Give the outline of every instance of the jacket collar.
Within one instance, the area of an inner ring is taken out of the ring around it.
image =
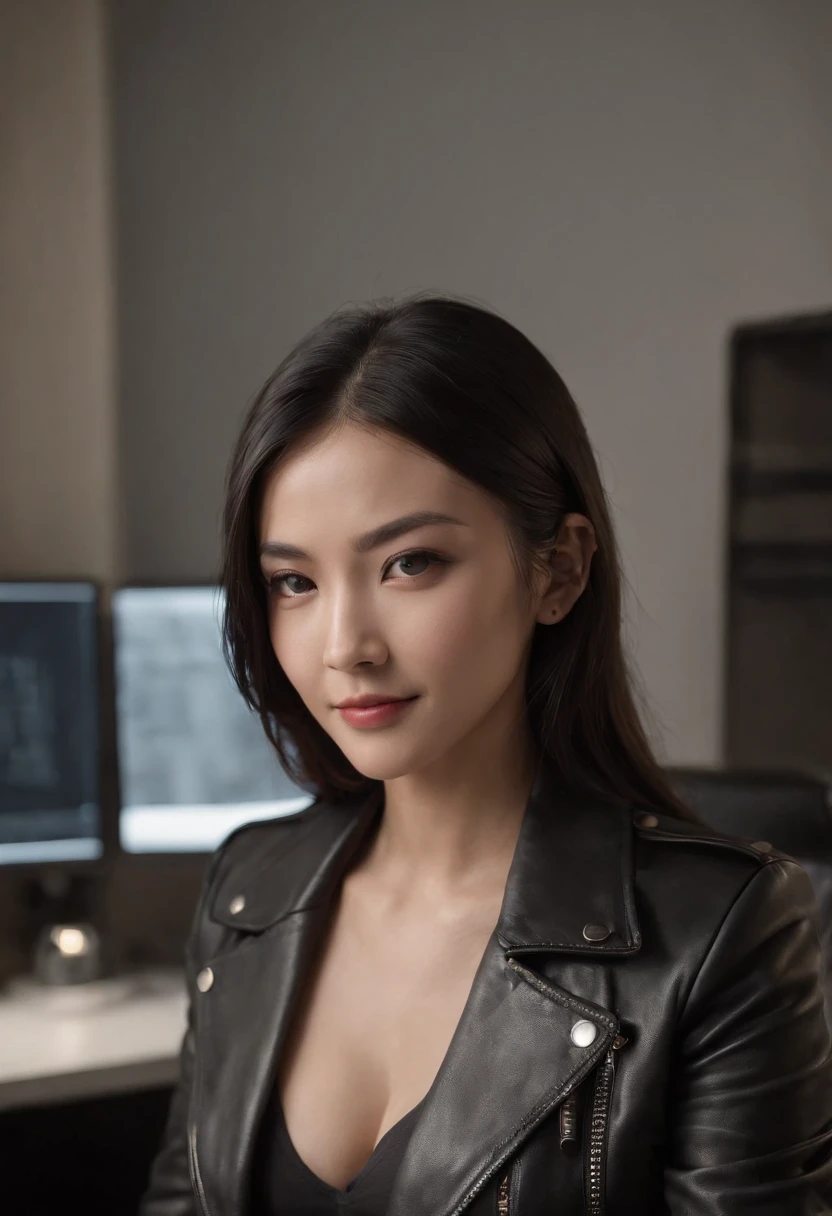
[[[500,945],[509,953],[554,952],[625,955],[638,951],[641,941],[634,895],[632,827],[628,803],[597,800],[564,792],[545,758],[540,764],[526,808],[507,880],[503,903],[495,932]],[[229,926],[257,933],[294,914],[328,906],[355,853],[376,829],[382,812],[383,792],[381,785],[368,796],[338,804],[320,803],[289,817],[241,830],[262,835],[259,848],[248,848],[242,865],[230,865],[213,898],[211,918]],[[602,941],[586,939],[583,930],[591,924],[611,931]],[[244,896],[243,912],[231,913],[235,897]]]
[[[540,769],[530,795],[507,880],[501,912],[477,970],[462,1015],[415,1124],[390,1199],[386,1216],[460,1216],[524,1141],[604,1058],[619,1028],[610,968],[587,966],[587,955],[614,957],[636,953],[641,943],[633,895],[632,821],[627,807],[564,795],[547,767]],[[324,937],[337,886],[355,852],[380,820],[381,800],[377,795],[337,807],[319,804],[300,815],[249,828],[228,845],[227,868],[219,881],[209,915],[244,932],[241,938],[201,964],[210,964],[214,979],[209,992],[196,996],[194,1076],[188,1123],[193,1168],[207,1216],[232,1216],[245,1208],[260,1120],[276,1078],[278,1061],[305,980]],[[587,1047],[570,1038],[577,1019],[593,1022],[596,1035]],[[591,923],[611,931],[602,941],[587,940],[583,931]],[[548,965],[512,955],[553,955]],[[570,955],[585,956],[574,967]]]

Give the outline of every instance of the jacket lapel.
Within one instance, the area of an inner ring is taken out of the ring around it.
[[[625,806],[566,796],[545,764],[539,771],[528,802],[508,878],[500,915],[475,975],[461,1018],[414,1128],[390,1199],[387,1216],[454,1216],[464,1210],[503,1163],[602,1058],[619,1028],[599,968],[582,968],[582,992],[559,986],[549,963],[546,976],[533,967],[533,955],[621,956],[634,953],[641,946],[633,895],[630,817]],[[196,1085],[193,1107],[197,1161],[209,1216],[234,1216],[243,1209],[256,1131],[299,992],[327,928],[341,878],[381,812],[381,791],[341,806],[319,806],[270,826],[269,845],[219,883],[212,918],[250,931],[240,944],[210,961],[215,982],[198,1010]],[[573,1044],[570,1031],[579,1019],[593,1023],[597,1034],[588,1046]],[[582,931],[589,922],[610,929],[605,941],[587,941]],[[232,895],[246,896],[245,917],[226,912]]]
[[[564,1099],[599,1060],[616,1033],[616,1020],[607,1010],[579,998],[525,968],[516,970],[492,935],[457,1030],[413,1132],[388,1207],[387,1216],[443,1216],[462,1211],[551,1109]],[[570,1030],[579,1019],[592,1020],[600,1031],[591,1047],[575,1047],[570,1038]]]
[[[324,935],[341,875],[377,814],[378,798],[363,804],[316,808],[252,829],[265,837],[263,850],[247,851],[240,865],[230,866],[226,880],[220,882],[209,911],[213,920],[250,933],[241,942],[215,958],[204,960],[214,973],[211,989],[197,1005],[195,1076],[189,1128],[207,1216],[237,1216],[248,1210],[247,1192],[257,1127],[272,1086],[294,1008]],[[240,894],[246,901],[243,915],[231,913],[228,906]]]
[[[550,771],[542,769],[532,791],[510,869],[500,916],[480,965],[460,1021],[412,1135],[390,1201],[387,1216],[451,1216],[464,1210],[505,1161],[601,1060],[618,1031],[618,1020],[606,1003],[604,969],[590,969],[580,994],[566,989],[532,967],[532,955],[627,955],[639,950],[640,941],[632,889],[631,822],[625,808],[578,799],[559,791]],[[593,1022],[597,1035],[587,1047],[574,1044],[570,1033],[579,1019]],[[590,943],[582,934],[587,924],[602,925],[611,932],[603,942]]]

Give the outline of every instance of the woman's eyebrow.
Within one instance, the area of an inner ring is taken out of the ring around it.
[[[463,526],[470,526],[455,517],[435,511],[420,511],[403,516],[388,522],[358,537],[353,543],[354,552],[362,554],[389,543],[408,532],[427,525],[448,523]],[[311,555],[297,546],[274,540],[268,540],[261,544],[259,552],[261,557],[269,557],[290,560],[311,560]]]

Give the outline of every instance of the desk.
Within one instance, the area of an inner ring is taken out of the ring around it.
[[[187,999],[182,969],[155,969],[141,972],[122,981],[79,986],[77,990],[42,990],[22,982],[0,991],[0,1110],[55,1103],[173,1085],[178,1077],[178,1056],[186,1023]]]

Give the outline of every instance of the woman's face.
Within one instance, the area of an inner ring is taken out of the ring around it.
[[[460,746],[494,746],[494,722],[510,725],[523,710],[526,654],[539,604],[524,605],[519,580],[510,558],[503,522],[485,494],[432,456],[387,433],[345,424],[290,454],[266,484],[260,520],[261,567],[268,583],[270,637],[279,664],[311,713],[361,774],[381,780],[421,770]],[[336,706],[346,698],[366,694],[416,699],[388,721],[370,727],[349,723]],[[360,539],[404,516],[427,512],[441,514],[455,521],[424,523],[372,543]],[[289,554],[287,545],[304,552]]]

